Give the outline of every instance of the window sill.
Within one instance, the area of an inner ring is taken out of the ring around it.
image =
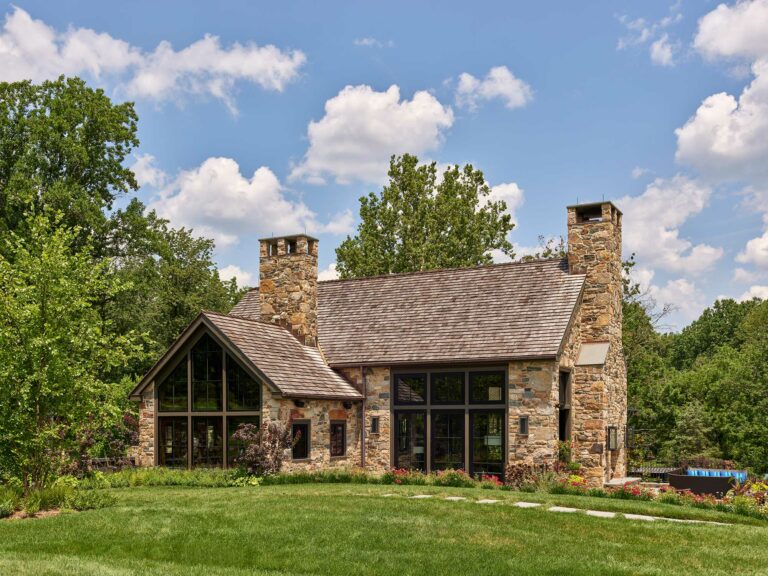
[[[336,461],[348,459],[348,455],[346,454],[338,456],[331,456],[330,459],[332,461]]]
[[[293,462],[297,462],[302,463],[309,462],[313,461],[312,460],[311,456],[306,458],[292,458],[291,461]]]

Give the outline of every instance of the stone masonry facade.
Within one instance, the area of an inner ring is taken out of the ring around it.
[[[261,315],[263,321],[275,323],[288,327],[297,338],[307,345],[314,346],[317,341],[317,240],[303,235],[292,237],[260,240],[260,280],[259,291]]]

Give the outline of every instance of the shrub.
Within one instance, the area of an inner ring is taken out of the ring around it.
[[[116,501],[115,497],[107,492],[99,490],[90,490],[86,491],[80,490],[75,490],[69,497],[66,502],[67,507],[79,511],[97,509],[113,506]]]
[[[266,476],[279,473],[281,469],[285,452],[289,449],[301,438],[298,434],[295,439],[291,437],[291,427],[282,421],[267,421],[259,427],[252,424],[241,424],[231,438],[243,444],[243,453],[235,460],[239,465],[243,466],[248,473],[260,476]]]
[[[16,508],[15,502],[10,499],[0,499],[0,519],[5,518],[11,516],[15,512]]]
[[[477,482],[468,474],[463,470],[445,469],[447,470],[441,470],[431,476],[432,485],[440,486],[457,487],[473,487],[477,485]]]
[[[55,484],[48,487],[38,488],[27,493],[23,499],[23,508],[28,514],[33,515],[41,511],[62,508],[73,491],[71,487],[62,484],[57,486]]]
[[[570,440],[558,441],[558,461],[562,463],[570,463],[572,454],[572,446]]]
[[[429,477],[422,472],[416,470],[400,469],[393,469],[384,473],[381,478],[382,484],[415,485],[427,485],[428,483]]]
[[[608,490],[608,497],[618,499],[650,501],[654,499],[654,494],[652,491],[644,489],[636,484],[626,484],[617,489]]]
[[[78,489],[119,488],[123,488],[139,486],[169,486],[192,487],[225,487],[234,485],[235,479],[243,475],[240,470],[204,469],[185,470],[158,467],[154,468],[145,468],[127,469],[107,474],[97,473],[90,477],[79,481]]]

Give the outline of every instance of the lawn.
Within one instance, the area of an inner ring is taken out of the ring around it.
[[[157,575],[333,574],[350,575],[465,574],[469,575],[524,574],[582,575],[631,574],[768,574],[768,523],[716,512],[651,503],[467,489],[407,486],[309,484],[242,488],[136,488],[112,490],[119,498],[116,507],[31,520],[0,521],[0,574]],[[737,522],[726,526],[606,519],[510,506],[516,499],[599,509]],[[440,498],[448,494],[468,497],[467,502],[449,502]],[[490,505],[475,504],[478,498],[499,498],[502,502]],[[433,499],[412,500],[407,495],[433,493]]]

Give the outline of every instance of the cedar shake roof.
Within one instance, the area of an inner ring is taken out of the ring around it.
[[[258,287],[250,288],[247,292],[230,311],[230,315],[256,320],[260,319],[260,304]]]
[[[327,365],[318,349],[301,344],[287,329],[272,324],[234,316],[208,312],[202,314],[261,372],[275,385],[284,396],[306,398],[329,398],[349,400],[358,400],[363,397],[352,385]]]
[[[581,294],[585,276],[569,274],[567,260],[543,260],[537,261],[393,275],[369,278],[320,282],[318,293],[318,342],[330,366],[436,363],[441,362],[497,361],[557,356]]]

